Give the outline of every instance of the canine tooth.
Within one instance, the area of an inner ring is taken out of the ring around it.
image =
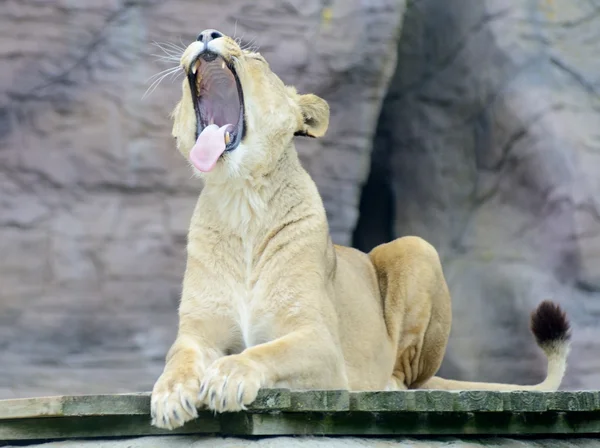
[[[230,138],[230,134],[231,133],[227,132],[225,134],[225,143],[228,144],[229,144],[231,140]]]
[[[214,117],[211,117],[209,121],[209,125],[215,124],[214,123]]]
[[[200,65],[200,61],[198,59],[194,64],[192,68],[192,73],[195,74],[196,74],[197,71]]]

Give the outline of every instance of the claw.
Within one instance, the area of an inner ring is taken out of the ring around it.
[[[193,416],[196,415],[196,410],[192,405],[188,398],[185,398],[183,401],[183,405],[186,410],[187,410],[189,414]]]
[[[216,393],[213,389],[211,392],[209,401],[212,408],[214,409],[216,407],[214,406],[216,395]]]
[[[223,383],[221,391],[221,394],[224,395],[225,393],[226,388],[228,383],[228,377],[226,377],[224,382]]]
[[[239,383],[238,387],[237,395],[238,403],[243,406],[243,398],[244,388],[243,383]]]

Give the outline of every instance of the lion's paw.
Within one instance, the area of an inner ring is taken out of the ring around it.
[[[153,389],[151,400],[151,409],[152,425],[160,428],[169,429],[173,429],[182,426],[188,421],[194,419],[198,416],[197,408],[199,404],[198,399],[200,384],[199,378],[192,378],[185,380],[178,380],[172,375],[165,371],[158,380]]]
[[[257,364],[241,355],[231,355],[214,362],[206,372],[200,388],[199,401],[207,405],[209,409],[219,412],[227,412],[240,411],[255,400],[259,390],[265,383],[264,375]]]

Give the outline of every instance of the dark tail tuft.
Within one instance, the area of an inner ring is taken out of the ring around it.
[[[543,347],[560,343],[564,343],[569,342],[571,335],[570,325],[565,313],[558,304],[548,301],[543,301],[531,315],[531,329],[539,346]]]

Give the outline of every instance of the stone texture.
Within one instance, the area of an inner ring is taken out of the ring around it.
[[[201,187],[173,145],[168,115],[179,97],[179,82],[166,81],[144,98],[150,76],[174,64],[152,55],[162,53],[152,42],[161,42],[171,52],[193,40],[203,28],[216,28],[240,38],[244,45],[256,45],[285,82],[296,85],[301,92],[315,92],[330,101],[333,112],[330,130],[324,140],[297,139],[302,159],[323,191],[335,241],[349,244],[357,212],[361,181],[367,176],[371,140],[381,103],[395,65],[396,43],[404,7],[404,0],[347,1],[206,1],[106,0],[89,3],[65,1],[9,0],[2,3],[0,18],[0,372],[0,397],[149,390],[162,369],[165,354],[176,332],[176,310],[185,260],[185,237],[190,216]]]
[[[203,28],[216,27],[258,47],[285,81],[325,97],[332,106],[331,128],[324,140],[297,139],[303,163],[315,178],[326,205],[334,240],[367,249],[397,236],[417,234],[431,241],[440,250],[454,302],[454,325],[442,375],[458,379],[534,383],[545,376],[544,360],[528,330],[528,314],[542,299],[555,299],[567,309],[573,324],[573,348],[564,388],[600,388],[598,323],[600,315],[599,137],[600,121],[598,50],[599,9],[590,1],[426,0],[408,2],[403,28],[404,1],[296,0],[273,2],[117,0],[96,1],[93,5],[68,1],[9,0],[1,4],[0,31],[0,397],[150,390],[176,329],[176,310],[185,257],[185,231],[200,187],[173,146],[168,115],[178,96],[178,83],[166,82],[144,99],[149,77],[169,66],[152,55],[161,51],[150,42],[188,43]],[[370,170],[359,207],[360,186]]]
[[[453,298],[453,331],[441,375],[468,380],[535,383],[545,376],[545,361],[528,328],[529,313],[544,299],[556,300],[567,310],[573,325],[573,348],[563,388],[600,388],[598,323],[600,316],[599,210],[600,118],[600,69],[594,56],[599,50],[600,9],[592,2],[577,0],[567,2],[528,0],[513,2],[503,0],[411,1],[406,13],[399,47],[398,66],[383,107],[374,144],[371,174],[363,195],[359,222],[354,242],[364,250],[398,235],[419,235],[433,243],[440,253]]]

